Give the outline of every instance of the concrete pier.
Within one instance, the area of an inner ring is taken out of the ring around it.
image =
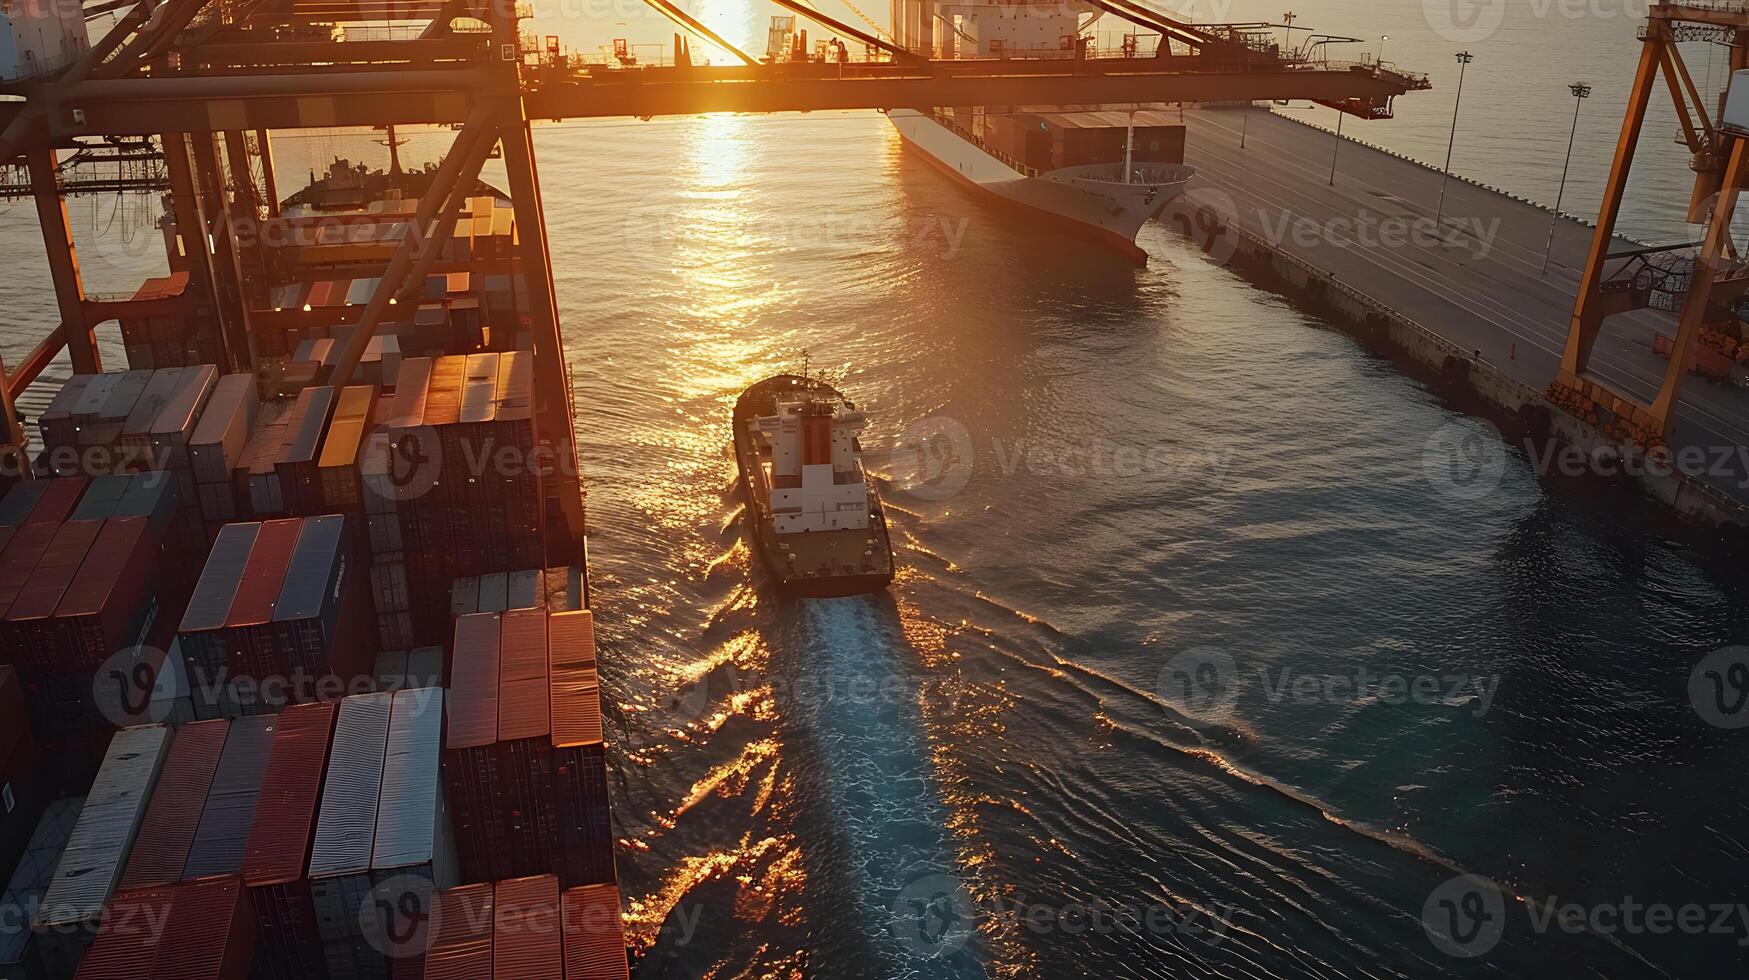
[[[1435,222],[1444,177],[1440,171],[1344,136],[1331,183],[1335,134],[1264,109],[1207,108],[1187,111],[1187,162],[1199,170],[1188,193],[1163,215],[1217,259],[1276,277],[1286,292],[1307,294],[1373,331],[1384,331],[1392,345],[1447,375],[1460,374],[1471,389],[1511,414],[1540,416],[1557,439],[1588,452],[1616,453],[1614,441],[1547,403],[1542,394],[1556,374],[1593,228],[1571,217],[1558,218],[1549,270],[1541,270],[1552,217],[1549,209],[1453,176],[1446,188],[1442,220]],[[1690,375],[1669,443],[1679,472],[1653,470],[1638,476],[1647,491],[1690,517],[1709,523],[1749,525],[1749,388],[1712,383]],[[1650,347],[1653,333],[1674,334],[1675,317],[1659,310],[1643,310],[1609,319],[1593,354],[1593,373],[1625,393],[1648,399],[1657,390],[1667,365]],[[1622,239],[1614,252],[1640,246]]]

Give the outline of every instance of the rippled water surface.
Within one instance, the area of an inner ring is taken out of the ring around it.
[[[1550,906],[1743,902],[1746,757],[1742,737],[1702,722],[1688,700],[1689,673],[1708,651],[1749,640],[1749,586],[1741,566],[1676,544],[1656,510],[1627,494],[1540,482],[1520,449],[1485,443],[1500,475],[1478,487],[1446,449],[1469,425],[1435,394],[1321,322],[1215,265],[1156,225],[1141,235],[1153,264],[1136,272],[991,211],[899,147],[878,115],[571,123],[537,135],[586,469],[624,881],[643,977],[1285,976],[1718,976],[1742,973],[1749,921],[1694,936],[1537,924]],[[873,414],[866,440],[904,560],[889,594],[829,601],[781,602],[764,585],[741,534],[727,416],[746,385],[797,364],[804,349]],[[1502,889],[1478,957],[1453,956],[1425,927],[1466,902],[1450,880],[1467,872]],[[4,350],[14,360],[53,309],[40,280],[0,286],[19,328]],[[88,249],[91,275],[125,282],[157,261],[150,249],[112,244]],[[40,266],[27,207],[0,214],[0,235]],[[286,140],[282,152],[306,160],[358,143]],[[1540,156],[1501,162],[1504,184],[1542,173]],[[1426,114],[1403,122],[1410,141],[1439,128]],[[79,206],[74,219],[103,228],[107,210]]]

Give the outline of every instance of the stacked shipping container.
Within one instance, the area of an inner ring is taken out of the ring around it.
[[[451,617],[473,614],[531,608],[542,608],[559,611],[582,608],[581,567],[573,566],[549,569],[530,569],[455,579],[451,586]]]
[[[37,480],[20,484],[0,504],[0,520],[16,520],[18,524],[0,524],[0,663],[15,664],[26,689],[26,710],[40,745],[57,759],[56,780],[69,787],[81,787],[95,769],[114,725],[133,714],[97,703],[99,696],[125,701],[114,687],[98,687],[95,681],[142,658],[158,627],[161,604],[179,604],[183,586],[180,549],[175,547],[175,482],[162,472]],[[133,676],[123,669],[118,678],[125,688]],[[139,695],[137,716],[144,721],[144,695]]]
[[[165,887],[179,882],[201,821],[202,811],[225,748],[230,724],[222,719],[188,724],[177,730],[141,822],[139,834],[118,887],[123,892]]]
[[[0,974],[8,979],[40,977],[45,972],[35,946],[31,924],[58,866],[83,805],[83,797],[61,798],[49,803],[38,821],[22,856],[12,870],[4,894],[0,899]]]
[[[180,437],[189,434],[213,389],[218,370],[209,364],[105,374],[76,375],[64,384],[37,421],[47,470],[58,475],[90,475],[172,469],[181,464],[174,454]]]
[[[198,506],[205,521],[216,523],[236,520],[243,516],[237,509],[233,473],[239,465],[260,412],[261,404],[257,383],[253,374],[229,374],[219,380],[205,412],[189,438],[189,453]]]
[[[379,900],[392,909],[403,908],[408,897],[454,884],[453,851],[438,773],[443,696],[440,689],[425,688],[350,697],[342,700],[308,866],[309,886],[321,951],[330,977],[387,977],[390,960],[400,951],[394,930],[375,930],[359,913],[370,896],[372,908]]]
[[[548,613],[541,609],[467,615],[457,620],[444,774],[453,808],[462,876],[468,881],[487,881],[554,872],[566,886],[614,881],[612,842],[590,612]]]
[[[532,423],[532,355],[512,353],[409,359],[403,362],[391,408],[384,414],[387,437],[367,449],[365,482],[379,491],[366,505],[372,516],[373,584],[381,623],[378,630],[384,648],[403,648],[417,643],[440,642],[448,627],[447,605],[454,579],[539,566],[545,554],[540,532],[540,466]],[[406,554],[420,555],[421,562],[407,563]]]
[[[0,805],[0,868],[12,868],[22,853],[42,811],[45,800],[42,773],[43,759],[28,723],[22,682],[14,668],[0,665]]]
[[[170,731],[158,725],[123,729],[114,736],[33,923],[34,944],[45,968],[54,976],[72,975],[126,866],[131,849],[169,745]]]
[[[228,874],[114,897],[105,910],[103,925],[73,977],[77,980],[246,980],[255,939],[253,922],[240,879]]]
[[[217,697],[195,698],[195,714],[230,717],[276,709],[287,703],[368,691],[372,684],[373,659],[362,635],[368,616],[367,598],[356,575],[348,575],[346,519],[336,514],[317,517],[224,525],[182,620],[177,639],[195,690],[217,691]]]
[[[264,775],[278,721],[277,714],[242,718],[230,724],[222,754],[212,779],[181,877],[183,881],[241,872],[247,840],[253,823]]]
[[[257,925],[256,973],[264,980],[301,980],[322,975],[324,959],[309,882],[305,874],[338,706],[331,702],[289,706],[279,715],[279,725],[265,769],[255,821],[246,844],[243,871]]]
[[[562,891],[556,878],[549,875],[454,887],[434,895],[420,974],[428,980],[621,980],[629,976],[618,895],[613,886],[597,885]]]

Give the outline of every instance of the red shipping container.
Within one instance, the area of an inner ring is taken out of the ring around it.
[[[623,924],[623,914],[617,887],[610,884],[580,886],[566,891],[562,899],[565,976],[592,980],[630,980]]]
[[[463,880],[473,881],[506,878],[507,858],[503,821],[494,788],[493,767],[498,727],[500,660],[500,614],[475,614],[458,617],[455,624],[445,746],[442,764]]]
[[[565,980],[560,889],[556,876],[543,875],[498,882],[495,887],[493,913],[492,977],[521,980]]]
[[[18,595],[29,582],[41,558],[58,531],[58,525],[42,523],[17,528],[0,556],[0,617],[10,608]],[[0,645],[0,662],[13,663],[11,653]]]
[[[288,706],[280,714],[244,856],[243,875],[254,910],[263,976],[268,980],[293,980],[322,975],[325,968],[314,910],[305,873],[316,822],[317,809],[338,702],[315,702]]]
[[[241,879],[235,874],[205,878],[183,884],[173,890],[168,917],[165,921],[148,980],[245,980],[249,977],[255,937],[254,921],[249,912]]]
[[[69,521],[60,526],[39,560],[29,580],[19,591],[5,615],[2,644],[12,651],[13,660],[30,673],[77,673],[54,630],[54,612],[79,570],[105,522],[100,520]]]
[[[613,881],[615,877],[611,819],[609,811],[605,753],[602,739],[592,614],[586,609],[552,614],[548,621],[548,640],[551,676],[551,742],[554,754],[552,787],[557,791],[559,828],[556,842],[563,856],[556,866],[566,886]]]
[[[70,667],[80,673],[95,672],[111,654],[144,641],[138,630],[150,626],[155,617],[143,614],[148,601],[155,602],[154,559],[161,554],[148,529],[149,519],[144,517],[109,518],[54,613]]]
[[[89,479],[83,475],[49,479],[47,487],[37,501],[25,523],[58,525],[66,521],[86,489]]]
[[[491,884],[475,884],[446,889],[434,895],[422,975],[428,980],[478,980],[492,975],[493,937],[492,933],[494,888]]]
[[[118,888],[122,892],[173,885],[180,881],[190,846],[194,838],[231,723],[222,719],[189,723],[178,728],[155,785]]]
[[[601,744],[603,740],[595,643],[592,612],[586,609],[552,613],[547,623],[549,660],[551,676],[550,689],[552,744],[556,747]]]
[[[43,759],[28,723],[22,682],[13,666],[0,666],[0,784],[10,792],[13,805],[11,812],[0,812],[0,869],[13,867],[25,850],[46,801]]]
[[[511,858],[510,875],[546,872],[558,866],[560,831],[559,804],[553,791],[554,764],[551,738],[548,615],[544,609],[521,609],[502,614],[501,634],[496,795],[506,820],[507,852]]]
[[[0,666],[0,782],[10,783],[27,781],[38,767],[41,758],[26,722],[26,711],[22,682],[15,668],[8,666]]]
[[[285,575],[303,526],[301,518],[264,521],[251,551],[225,624],[233,633],[231,668],[233,674],[260,679],[281,673],[281,660],[274,639],[274,607],[284,585]]]
[[[504,502],[507,540],[510,546],[512,566],[516,568],[545,567],[545,547],[541,535],[540,515],[543,507],[540,486],[531,465],[535,440],[532,415],[533,362],[531,353],[518,351],[501,354],[499,361],[494,419],[500,442],[516,447],[524,463],[499,474],[501,488],[496,492]]]
[[[161,888],[114,895],[105,908],[103,922],[79,964],[73,980],[140,980],[150,975],[160,939],[145,923],[162,922],[167,920],[175,889]]]

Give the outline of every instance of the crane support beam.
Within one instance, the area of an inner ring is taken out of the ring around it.
[[[923,61],[923,57],[851,26],[797,0],[774,0],[772,1],[798,15],[821,24],[843,35],[857,39],[870,48],[885,51],[901,61]]]
[[[404,65],[427,66],[439,63],[477,63],[488,49],[484,38],[478,35],[459,34],[419,40],[351,41],[339,45],[331,41],[313,42],[255,42],[239,40],[214,40],[184,55],[184,64],[192,66],[239,68],[374,65]]]
[[[1063,61],[990,61],[918,69],[885,64],[720,66],[614,71],[536,87],[524,97],[528,119],[546,119],[693,114],[707,112],[774,112],[983,104],[1084,104],[1138,102],[1256,101],[1293,98],[1320,101],[1370,101],[1383,104],[1406,90],[1402,83],[1364,71],[1333,69],[1203,72],[1159,67],[1151,60],[1124,59]],[[87,81],[62,97],[63,110],[49,120],[48,138],[59,147],[79,138],[240,129],[281,129],[457,123],[465,120],[479,90],[468,71],[381,70],[338,74],[152,78]],[[19,111],[16,103],[0,103],[0,123]]]
[[[650,5],[682,27],[700,38],[737,58],[747,65],[757,65],[758,61],[724,39],[713,30],[692,16],[669,0],[644,0]]]
[[[29,478],[31,473],[26,456],[26,437],[16,409],[15,401],[9,385],[0,383],[0,476],[8,480],[19,478]],[[4,379],[6,375],[4,361],[0,359],[0,379]]]
[[[1647,410],[1660,434],[1668,431],[1702,326],[1707,316],[1712,292],[1722,270],[1729,266],[1735,250],[1732,240],[1731,223],[1741,190],[1749,176],[1749,140],[1734,140],[1724,182],[1701,253],[1696,262],[1665,377],[1658,394]]]
[[[264,129],[256,129],[256,142],[262,169],[263,190],[268,199],[264,202],[269,216],[277,216],[280,212],[280,199],[278,190],[271,143],[268,131]]]
[[[1603,321],[1601,288],[1632,166],[1634,154],[1643,126],[1652,91],[1656,83],[1664,42],[1660,36],[1651,36],[1643,43],[1639,66],[1629,98],[1621,135],[1605,187],[1590,254],[1582,274],[1558,380],[1564,385],[1576,387],[1588,368],[1591,353]]]
[[[1104,12],[1136,25],[1160,32],[1163,36],[1196,47],[1212,43],[1212,39],[1189,25],[1166,17],[1137,3],[1131,3],[1124,0],[1090,0],[1093,6]]]
[[[63,322],[27,353],[12,372],[7,373],[5,383],[6,398],[16,401],[28,388],[54,360],[66,345],[69,324]]]
[[[355,329],[333,366],[330,383],[338,387],[346,384],[382,318],[416,260],[422,245],[429,248],[433,241],[441,248],[441,237],[434,240],[429,235],[445,236],[449,229],[431,227],[440,209],[445,206],[454,187],[471,181],[490,149],[493,137],[488,111],[483,106],[474,109],[434,175],[430,186],[407,225],[407,232],[383,272],[378,287],[357,321]]]
[[[252,333],[249,329],[249,304],[244,289],[244,278],[233,232],[232,215],[225,192],[224,174],[221,167],[216,135],[210,132],[188,134],[195,168],[197,193],[201,199],[203,211],[213,223],[205,229],[205,237],[211,248],[214,291],[218,304],[225,346],[229,354],[231,370],[255,370]]]
[[[101,359],[90,326],[84,319],[85,290],[77,259],[70,222],[58,180],[55,151],[43,148],[27,154],[29,174],[48,259],[53,287],[64,326],[65,340],[75,373],[95,373],[101,371]]]

